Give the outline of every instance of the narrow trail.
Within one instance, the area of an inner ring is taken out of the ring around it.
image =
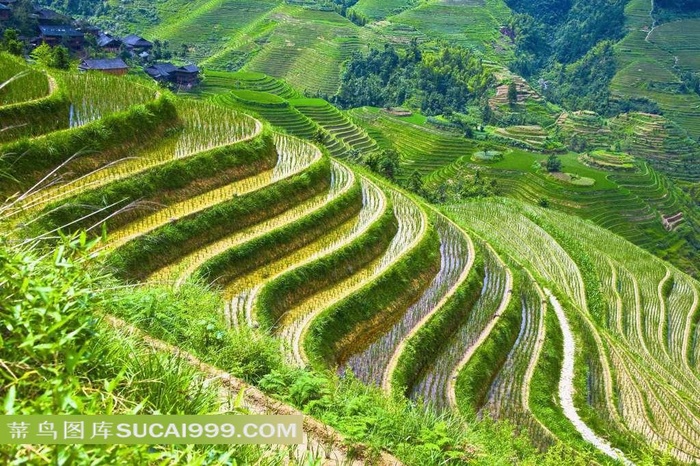
[[[466,365],[476,351],[491,334],[492,330],[500,321],[502,315],[510,303],[513,292],[513,276],[511,271],[498,255],[494,251],[494,255],[497,260],[505,270],[506,279],[505,286],[505,292],[499,305],[494,314],[494,317],[483,330],[476,341],[472,344],[454,369],[450,375],[447,390],[447,397],[449,405],[454,408],[457,408],[456,389],[456,383],[459,373]]]
[[[324,466],[362,466],[368,463],[366,447],[352,442],[334,428],[307,415],[292,406],[288,405],[266,395],[258,389],[235,377],[229,373],[202,361],[194,355],[177,347],[152,337],[136,327],[120,319],[107,315],[105,321],[114,328],[119,331],[142,340],[155,351],[171,353],[187,364],[204,373],[208,381],[221,383],[221,410],[230,410],[232,402],[243,392],[242,407],[252,414],[263,415],[303,415],[304,443],[297,446],[294,455],[298,458],[304,458],[310,455],[316,456],[320,454],[325,458],[320,464]],[[387,452],[381,452],[375,464],[379,466],[402,466],[401,461]]]
[[[650,37],[658,25],[658,22],[654,16],[655,5],[655,1],[651,0],[651,7],[649,12],[649,16],[651,20],[651,28],[647,34],[645,38],[645,42],[650,42]]]
[[[607,442],[599,437],[595,433],[581,418],[578,413],[573,400],[574,389],[575,354],[576,350],[574,337],[562,306],[550,290],[544,289],[559,321],[564,340],[562,371],[559,386],[559,396],[562,409],[565,415],[572,423],[576,430],[580,433],[584,440],[594,445],[598,450],[616,460],[622,461],[626,465],[633,465],[620,451],[614,448]]]

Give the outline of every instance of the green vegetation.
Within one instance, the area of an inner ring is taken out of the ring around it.
[[[2,195],[12,195],[17,190],[27,189],[34,183],[39,181],[60,164],[69,163],[73,177],[88,173],[102,164],[119,159],[127,148],[144,142],[178,121],[176,110],[171,98],[164,96],[144,105],[138,105],[127,111],[110,115],[74,129],[55,132],[39,138],[8,143],[0,148],[4,156],[0,161],[0,171],[10,172],[10,165],[14,183],[3,183]],[[89,157],[75,157],[82,154],[92,155]],[[111,150],[115,146],[123,152]]]
[[[15,57],[3,52],[0,55],[0,82],[4,83],[0,91],[0,105],[4,106],[10,104],[14,104],[41,98],[49,94],[49,82],[46,75],[34,68],[28,67]]]
[[[395,107],[410,102],[427,115],[441,114],[450,109],[457,111],[465,111],[467,106],[479,100],[492,82],[492,77],[485,69],[480,59],[467,49],[442,45],[433,51],[420,48],[415,39],[406,51],[401,53],[388,44],[382,51],[372,50],[366,55],[355,56],[347,63],[340,88],[334,102],[345,108],[366,106],[385,107]]]
[[[1,105],[0,191],[7,199],[0,209],[1,398],[6,413],[184,413],[304,411],[308,443],[297,449],[257,447],[4,447],[0,454],[14,464],[50,457],[56,461],[317,464],[322,456],[380,464],[677,464],[699,460],[700,285],[697,281],[700,221],[697,209],[698,143],[693,138],[697,84],[693,16],[666,3],[654,8],[639,1],[508,2],[483,0],[412,2],[211,0],[115,3],[51,2],[52,6],[138,33],[175,44],[178,56],[228,71],[206,71],[203,85],[182,99],[139,78],[43,70],[55,53],[37,52],[44,64],[31,67],[9,53],[0,54],[10,100]],[[14,54],[18,38],[9,32],[1,46]],[[666,26],[671,18],[683,23],[683,32]],[[531,83],[503,67],[508,65],[526,75]]]
[[[40,220],[34,224],[33,229],[51,231],[66,225],[65,231],[77,231],[101,224],[104,219],[109,219],[107,225],[111,231],[149,214],[155,205],[168,206],[271,168],[275,165],[277,156],[271,134],[265,133],[244,145],[236,144],[203,152],[189,158],[176,160],[144,172],[91,191],[84,192],[70,198],[68,202],[60,201],[47,205],[43,210]],[[135,207],[124,211],[124,207],[130,205]],[[139,202],[144,208],[138,208]]]
[[[122,277],[135,278],[144,278],[158,269],[176,260],[176,258],[238,230],[254,224],[280,213],[324,190],[327,186],[329,163],[327,159],[322,159],[317,162],[305,173],[297,175],[256,192],[217,205],[191,218],[187,217],[158,229],[151,234],[133,240],[115,252],[109,259],[109,264],[116,269]]]

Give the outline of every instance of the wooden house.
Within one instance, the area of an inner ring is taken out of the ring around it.
[[[144,71],[150,76],[157,81],[170,83],[180,86],[190,87],[198,83],[200,79],[200,70],[197,66],[192,64],[181,66],[177,66],[171,63],[155,63],[144,68]]]
[[[149,51],[153,48],[153,43],[139,36],[131,34],[127,36],[122,39],[122,41],[127,48],[128,49],[137,53],[140,53],[145,51]]]
[[[75,29],[74,27],[67,25],[39,25],[40,33],[40,41],[51,46],[64,45],[73,50],[81,50],[84,43],[84,33]]]
[[[9,20],[11,15],[11,11],[12,11],[10,7],[4,4],[0,3],[0,20]]]
[[[110,59],[86,59],[82,61],[78,68],[81,71],[97,71],[109,74],[121,76],[128,72],[128,66],[121,58],[112,58]]]
[[[119,52],[122,44],[121,40],[108,34],[104,33],[100,33],[96,41],[98,46],[108,52],[115,53]]]

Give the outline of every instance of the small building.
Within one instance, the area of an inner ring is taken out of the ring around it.
[[[181,86],[191,87],[199,82],[200,69],[196,65],[190,64],[182,66],[177,66],[171,63],[155,63],[144,68],[145,72],[154,79],[159,82],[166,82]]]
[[[155,80],[161,82],[169,82],[173,79],[173,75],[177,67],[171,63],[155,63],[151,65],[144,68],[144,71]]]
[[[55,11],[48,8],[38,7],[34,7],[34,16],[37,20],[40,25],[57,25],[64,24],[72,19]]]
[[[149,50],[153,48],[153,43],[139,36],[133,34],[123,38],[122,41],[127,48],[136,52],[141,52]]]
[[[104,33],[100,33],[97,39],[97,45],[101,48],[108,52],[117,53],[120,49],[122,44],[121,40],[108,34]]]
[[[187,64],[189,65],[182,66],[176,69],[174,73],[175,83],[182,86],[190,86],[195,85],[199,82],[199,78],[200,70],[196,65],[192,64]]]
[[[11,15],[11,11],[12,11],[10,7],[4,4],[0,3],[0,20],[7,20],[9,19]]]
[[[84,33],[77,30],[73,27],[68,25],[39,25],[40,33],[40,41],[51,46],[64,45],[71,49],[76,50],[82,49],[84,42]]]
[[[112,58],[110,59],[86,59],[82,61],[78,68],[81,71],[97,71],[109,74],[121,76],[128,72],[128,66],[121,58]]]

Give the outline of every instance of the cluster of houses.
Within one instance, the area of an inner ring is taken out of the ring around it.
[[[190,64],[182,66],[169,63],[148,63],[154,44],[140,36],[133,34],[120,38],[104,32],[98,28],[90,26],[77,27],[73,19],[47,8],[34,7],[34,16],[39,24],[36,37],[30,38],[29,43],[35,47],[43,43],[52,46],[63,45],[76,55],[86,55],[85,49],[86,35],[93,35],[98,48],[107,55],[112,54],[114,58],[83,58],[78,68],[82,71],[96,71],[116,75],[123,75],[129,72],[129,67],[125,61],[116,55],[123,55],[124,50],[129,56],[145,61],[144,71],[156,81],[181,87],[190,87],[200,82],[200,70],[196,65]],[[12,13],[13,6],[18,0],[0,0],[0,20],[9,19]]]

